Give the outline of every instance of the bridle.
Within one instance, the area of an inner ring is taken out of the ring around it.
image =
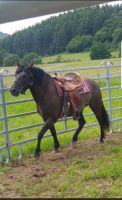
[[[21,93],[24,94],[26,90],[26,88],[23,88],[19,81],[17,80],[14,81],[14,83],[18,86],[19,89],[21,89]],[[31,77],[31,80],[30,80],[28,85],[29,85],[29,88],[33,85],[34,81],[33,81],[33,76],[32,73],[30,73],[30,76],[28,74],[29,78]],[[21,88],[22,88],[22,89]]]

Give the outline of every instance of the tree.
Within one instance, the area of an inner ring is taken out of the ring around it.
[[[3,64],[3,60],[6,55],[8,52],[7,53],[4,49],[0,51],[0,66],[4,65]]]
[[[37,55],[39,54],[32,52],[31,53],[25,54],[22,60],[22,63],[26,64],[32,62],[36,64],[39,64],[39,59],[41,64],[42,60],[42,58]]]
[[[120,59],[121,55],[121,43],[119,43],[118,48],[119,51],[118,56]]]
[[[92,60],[99,59],[104,59],[112,57],[111,56],[111,54],[109,50],[105,45],[104,43],[98,42],[100,43],[97,42],[95,43],[94,43],[91,49],[90,56]]]
[[[113,42],[116,48],[118,45],[120,41],[121,43],[122,39],[122,28],[118,28],[114,30],[113,37]]]
[[[66,48],[67,51],[72,53],[75,52],[80,52],[81,41],[81,37],[78,35],[72,39],[69,43]]]
[[[38,57],[33,59],[33,63],[36,64],[41,64],[42,62],[42,58],[43,57],[39,56]]]
[[[90,35],[86,35],[80,36],[78,35],[72,39],[67,46],[66,49],[68,52],[80,52],[88,48],[92,45],[93,37]]]
[[[49,55],[56,54],[62,52],[66,50],[68,45],[72,40],[79,35],[80,37],[90,35],[97,37],[95,41],[100,42],[98,41],[105,42],[111,48],[112,42],[114,30],[122,27],[122,12],[121,6],[106,6],[100,7],[98,6],[96,7],[80,9],[74,11],[70,11],[61,15],[50,18],[34,26],[15,33],[12,35],[8,36],[0,41],[0,50],[4,49],[8,52],[12,53],[17,54],[22,58],[25,53],[35,52],[40,55]],[[75,43],[69,45],[69,51],[78,52],[82,51],[90,47],[86,45],[85,38],[82,38],[82,42],[80,44],[80,48],[78,40],[72,41]]]
[[[3,65],[6,66],[12,66],[16,65],[16,64],[19,60],[19,59],[18,55],[9,53],[4,57],[3,61]]]
[[[108,28],[104,27],[101,29],[95,34],[94,41],[99,42],[107,42],[105,41],[109,42],[112,42],[112,36]]]
[[[81,37],[81,49],[82,51],[90,47],[91,47],[93,40],[93,39],[92,35],[84,35],[82,36]]]

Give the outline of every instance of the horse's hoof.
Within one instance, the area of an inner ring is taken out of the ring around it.
[[[99,143],[102,144],[104,143],[104,140],[99,140]]]
[[[52,152],[56,153],[60,153],[60,150],[58,149],[54,149],[54,151]]]
[[[40,156],[40,152],[35,152],[34,157],[36,159],[38,159]]]
[[[72,141],[72,148],[76,148],[77,142],[78,141]]]

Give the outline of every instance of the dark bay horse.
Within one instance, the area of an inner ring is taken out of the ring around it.
[[[37,107],[37,111],[42,117],[45,123],[38,135],[38,139],[36,148],[35,153],[35,157],[39,156],[40,154],[40,146],[41,140],[45,133],[48,129],[50,130],[54,140],[55,147],[55,151],[58,151],[59,145],[60,147],[58,140],[54,124],[61,117],[63,106],[64,100],[64,96],[60,96],[58,95],[56,86],[54,82],[54,78],[52,77],[42,69],[35,67],[32,64],[26,65],[17,64],[17,68],[15,73],[16,79],[11,88],[10,91],[13,96],[17,96],[21,93],[24,94],[28,88],[29,89],[30,89],[32,95],[36,103]],[[109,119],[107,113],[103,104],[101,92],[99,87],[95,81],[90,79],[85,79],[86,81],[90,86],[90,92],[82,95],[81,96],[80,116],[78,120],[78,127],[73,136],[72,142],[73,142],[77,141],[79,133],[85,124],[86,123],[83,115],[83,111],[84,107],[89,106],[94,113],[99,123],[101,132],[99,141],[103,143],[105,136],[105,131],[109,129]],[[70,111],[69,116],[73,116],[73,112],[71,108]]]

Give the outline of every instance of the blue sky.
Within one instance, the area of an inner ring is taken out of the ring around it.
[[[37,23],[41,23],[41,21],[45,20],[51,17],[52,16],[56,16],[60,14],[58,13],[56,14],[46,15],[44,16],[33,18],[23,20],[12,22],[6,23],[4,24],[0,24],[0,32],[9,33],[7,34],[12,34],[16,32],[17,31],[22,30],[29,27],[30,26],[32,26],[36,24]],[[117,1],[113,2],[107,4],[113,5],[122,3],[122,1]]]

